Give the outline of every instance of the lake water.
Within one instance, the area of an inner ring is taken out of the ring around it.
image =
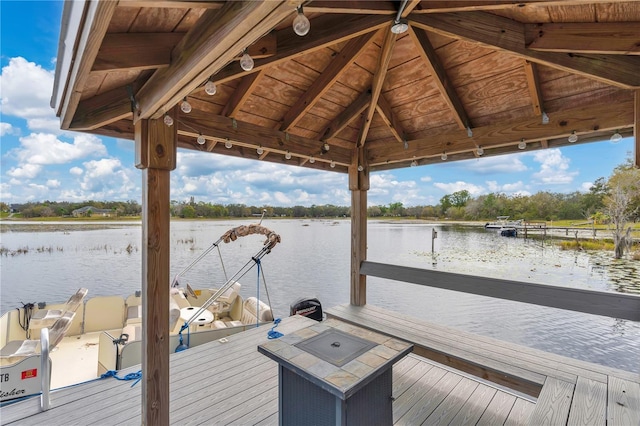
[[[612,253],[586,253],[560,250],[547,242],[502,237],[478,227],[372,221],[368,224],[368,260],[379,262],[530,282],[640,294],[640,261],[612,260]],[[640,323],[529,305],[369,277],[366,302],[426,320],[568,356],[640,373]],[[119,294],[125,296],[140,289],[141,265],[141,224],[90,225],[97,229],[85,229],[88,224],[15,224],[3,222],[0,236],[3,253],[0,257],[0,304],[2,313],[28,302],[63,302],[80,287],[89,288],[89,296]],[[350,220],[268,220],[263,224],[281,235],[283,241],[262,259],[262,266],[275,316],[288,316],[290,303],[301,297],[318,297],[325,308],[349,302]],[[188,283],[195,287],[216,287],[225,281],[223,269],[230,275],[236,272],[260,250],[263,240],[261,236],[248,236],[220,246],[222,265],[216,249],[182,277],[181,285]],[[190,264],[228,229],[251,221],[174,221],[171,225],[171,275],[175,276]],[[255,296],[258,279],[255,268],[241,279],[243,297]],[[434,227],[438,233],[432,256],[431,237]]]

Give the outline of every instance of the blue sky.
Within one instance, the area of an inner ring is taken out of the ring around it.
[[[63,1],[1,1],[0,76],[0,200],[7,203],[35,201],[134,200],[141,202],[141,172],[134,167],[134,142],[61,131],[53,109],[49,105],[52,90]],[[437,204],[444,195],[465,189],[475,196],[492,192],[511,194],[533,194],[540,191],[564,193],[587,190],[595,179],[609,176],[614,167],[624,162],[633,150],[632,138],[626,138],[617,144],[605,142],[496,157],[491,157],[432,166],[423,166],[372,174],[368,199],[370,206],[401,202],[406,206]],[[350,205],[350,197],[346,175],[215,155],[196,155],[187,151],[179,151],[178,168],[172,172],[171,199],[186,202],[192,195],[198,201],[227,204],[266,205],[278,206],[324,204]]]

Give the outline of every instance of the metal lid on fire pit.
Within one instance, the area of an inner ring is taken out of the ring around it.
[[[313,337],[296,344],[294,346],[336,366],[340,367],[376,346],[377,343],[352,335],[348,334],[336,329],[329,329]]]

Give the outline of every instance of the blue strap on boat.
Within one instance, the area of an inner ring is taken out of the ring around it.
[[[102,374],[100,378],[104,378],[113,377],[121,381],[136,380],[131,386],[132,387],[136,385],[142,378],[142,370],[132,373],[128,373],[123,377],[119,377],[116,370],[110,370]]]
[[[279,338],[283,336],[283,334],[277,331],[275,331],[275,328],[280,324],[281,320],[282,319],[278,318],[274,320],[274,325],[270,330],[268,333],[268,339],[275,339]]]

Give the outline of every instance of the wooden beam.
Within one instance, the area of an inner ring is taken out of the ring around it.
[[[535,51],[525,48],[524,25],[514,20],[483,12],[470,12],[460,13],[452,13],[415,15],[410,15],[411,25],[446,36],[480,43],[491,48],[512,53],[527,60],[597,80],[608,84],[627,89],[632,89],[640,87],[640,58],[633,56],[601,55],[593,54],[567,55],[563,53]]]
[[[111,1],[89,2],[85,10],[84,25],[80,28],[77,38],[78,44],[74,50],[75,56],[71,63],[60,109],[58,114],[61,118],[61,129],[68,129],[74,117],[92,67],[115,10],[119,2]]]
[[[410,141],[409,150],[399,150],[394,146],[387,143],[373,142],[368,143],[369,163],[373,166],[388,162],[409,160],[414,157],[440,156],[445,145],[447,153],[471,151],[480,145],[485,149],[502,146],[515,145],[523,138],[527,141],[537,141],[543,139],[566,138],[574,130],[579,134],[589,134],[595,130],[602,131],[619,129],[631,127],[634,122],[634,107],[632,101],[620,102],[614,109],[607,105],[600,105],[578,108],[555,113],[551,115],[549,124],[542,124],[538,117],[518,120],[510,122],[474,128],[472,139],[462,130],[434,135]]]
[[[81,131],[92,130],[125,118],[132,119],[132,107],[127,87],[123,86],[84,100],[80,101],[77,107],[75,116],[67,129]]]
[[[640,22],[586,22],[584,23],[553,23],[531,24],[525,25],[525,38],[527,42],[527,48],[538,51],[574,53],[591,53],[621,55],[640,55]]]
[[[542,94],[540,88],[539,75],[537,69],[537,65],[529,61],[525,61],[524,65],[524,69],[526,77],[530,95],[532,99],[533,112],[537,116],[541,116],[544,110],[543,105],[543,99]]]
[[[296,57],[304,55],[329,46],[337,44],[376,30],[389,23],[388,17],[384,16],[331,15],[325,15],[311,20],[312,30],[304,37],[299,37],[288,27],[276,32],[277,37],[278,53],[268,58],[256,60],[254,65],[253,72],[282,63]],[[215,82],[225,82],[236,78],[246,72],[235,64],[229,64],[214,76]]]
[[[457,93],[454,85],[450,80],[447,75],[443,65],[425,32],[420,29],[409,28],[409,33],[418,49],[417,50],[431,74],[437,87],[453,114],[456,122],[461,129],[472,128],[471,122]]]
[[[634,165],[640,169],[640,90],[636,90],[634,98],[633,107],[633,113],[634,117],[633,122],[633,137],[635,141],[634,148],[635,155],[634,156]]]
[[[376,32],[370,32],[350,40],[347,44],[332,60],[322,73],[288,111],[285,115],[280,130],[287,131],[294,127],[304,114],[310,110],[321,97],[325,94],[356,59],[369,44]]]
[[[514,281],[408,267],[365,261],[361,266],[360,272],[367,275],[443,289],[532,304],[634,321],[640,321],[640,295],[597,291],[559,286]]]
[[[273,129],[269,129],[253,124],[219,116],[213,115],[193,110],[190,114],[181,116],[180,121],[177,125],[179,134],[191,136],[195,140],[199,131],[207,137],[221,141],[230,140],[239,146],[250,147],[255,149],[260,145],[267,151],[284,154],[288,150],[297,157],[307,157],[312,155],[318,158],[327,158],[343,164],[349,164],[351,160],[351,149],[346,149],[339,146],[332,146],[330,152],[326,154],[321,153],[322,141],[310,139]]]
[[[404,130],[400,126],[399,121],[396,117],[392,110],[390,105],[386,99],[382,94],[378,99],[378,102],[376,106],[376,110],[382,119],[387,125],[391,132],[398,142],[403,142],[404,134]]]
[[[351,276],[351,280],[350,301],[352,305],[361,306],[366,305],[366,276],[360,273],[361,264],[367,259],[367,191],[369,188],[369,168],[367,162],[366,148],[362,146],[353,149],[351,164],[349,168],[349,187],[351,191]],[[362,170],[358,170],[358,166],[362,166]]]
[[[169,338],[170,228],[170,216],[168,207],[170,202],[170,171],[175,168],[177,152],[177,137],[176,126],[167,127],[161,120],[141,120],[135,124],[136,148],[136,167],[143,169],[142,224],[142,324],[143,331],[142,344],[142,424],[155,425],[169,425]]]
[[[92,68],[92,72],[127,70],[158,69],[169,66],[171,59],[171,51],[183,37],[185,33],[118,33],[105,35]]]
[[[368,90],[361,93],[355,101],[351,104],[324,129],[319,134],[319,138],[324,141],[332,139],[350,123],[354,119],[362,113],[371,103],[371,91]]]
[[[255,2],[251,1],[225,2],[223,9],[206,11],[194,26],[182,39],[172,53],[172,66],[157,71],[137,94],[137,99],[140,106],[140,116],[133,119],[157,118],[167,109],[176,104],[195,89],[210,76],[215,74],[250,45],[292,13],[292,6],[286,1]]]
[[[371,102],[368,107],[360,133],[359,138],[356,145],[360,147],[364,145],[376,108],[382,89],[383,84],[388,70],[388,66],[391,58],[398,35],[390,31],[388,26],[383,27],[384,34],[384,38],[379,57],[375,73],[373,77],[371,88]]]
[[[560,6],[567,7],[581,5],[589,5],[601,3],[611,3],[611,0],[526,0],[522,1],[512,0],[458,0],[454,1],[446,0],[429,0],[420,4],[420,8],[413,11],[416,13],[434,13],[453,12],[476,11],[507,10],[511,9],[518,10],[534,7],[538,8],[545,7],[555,7]]]
[[[207,0],[208,1],[194,0],[119,0],[118,6],[122,7],[141,8],[172,8],[185,9],[189,8],[206,9],[220,9],[225,3],[225,1]]]
[[[261,70],[242,77],[240,83],[229,99],[221,114],[222,116],[235,117],[246,101],[251,95],[254,89],[257,85],[265,70]]]

